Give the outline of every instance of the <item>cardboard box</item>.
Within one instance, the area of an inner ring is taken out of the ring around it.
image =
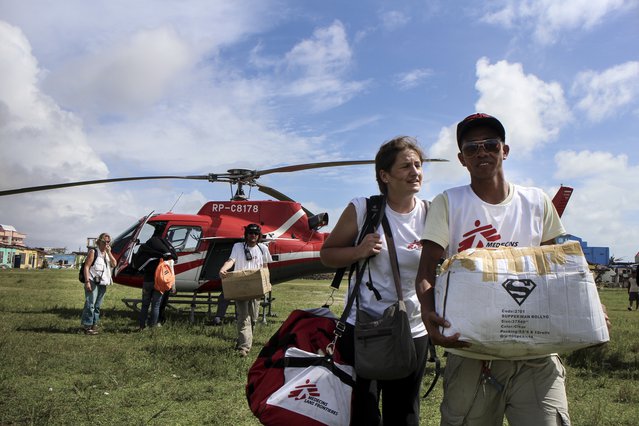
[[[247,300],[261,298],[272,289],[268,268],[261,268],[263,269],[235,271],[228,272],[227,277],[222,280],[223,291],[225,299],[238,300]]]
[[[443,329],[444,335],[449,336],[460,332],[460,340],[471,342],[472,346],[463,350],[455,349],[450,352],[473,358],[496,358],[513,359],[540,356],[556,352],[563,353],[607,342],[609,337],[603,312],[594,280],[578,242],[537,247],[486,249],[469,249],[447,259],[437,280],[435,289],[436,311],[451,323],[451,327]]]

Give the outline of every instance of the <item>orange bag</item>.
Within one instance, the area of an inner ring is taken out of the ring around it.
[[[170,264],[162,259],[161,258],[155,272],[154,285],[154,289],[162,293],[171,290],[171,289],[175,283],[175,275],[173,270]]]

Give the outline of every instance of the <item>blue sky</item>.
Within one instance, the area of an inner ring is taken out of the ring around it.
[[[416,1],[149,1],[0,1],[0,188],[4,189],[68,181],[146,175],[222,173],[231,168],[261,169],[317,161],[371,159],[383,141],[402,134],[416,137],[430,156],[450,159],[451,163],[428,165],[421,197],[430,199],[448,187],[468,183],[467,173],[457,161],[454,128],[459,119],[478,110],[494,114],[504,123],[511,152],[505,166],[508,179],[518,184],[539,186],[552,196],[561,183],[576,188],[563,220],[567,229],[593,246],[609,246],[616,257],[632,260],[639,249],[639,100],[639,0]],[[161,181],[146,183],[114,184],[0,198],[0,223],[16,226],[32,246],[65,246],[72,251],[84,246],[86,238],[107,230],[115,236],[148,211],[167,211],[180,196],[174,212],[195,213],[206,200],[228,200],[231,192],[226,184]],[[260,181],[303,203],[311,212],[329,211],[333,225],[350,198],[377,192],[371,165],[264,176]],[[267,198],[254,189],[252,199]]]

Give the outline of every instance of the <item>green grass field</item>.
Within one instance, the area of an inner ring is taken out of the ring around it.
[[[326,301],[329,282],[300,280],[275,286],[273,309],[277,317],[268,318],[268,325],[258,324],[253,351],[249,358],[240,358],[234,353],[235,325],[230,323],[220,327],[209,326],[205,315],[198,315],[194,324],[189,323],[189,314],[172,313],[164,328],[136,333],[136,314],[123,305],[121,298],[139,297],[140,290],[114,285],[109,288],[105,299],[101,335],[87,336],[80,332],[80,315],[83,303],[82,285],[77,281],[77,271],[51,270],[34,271],[0,270],[0,425],[27,424],[87,424],[96,425],[129,424],[187,425],[196,424],[227,425],[259,425],[248,408],[244,394],[247,371],[260,348],[276,330],[292,309],[317,307]],[[604,347],[579,351],[565,358],[568,371],[567,386],[572,420],[574,425],[639,425],[639,311],[626,311],[627,295],[624,289],[605,289],[600,293],[612,319],[611,342]],[[441,384],[422,404],[421,424],[438,425],[441,388]],[[432,379],[433,371],[429,364],[425,384]],[[335,304],[334,313],[341,309],[341,294]]]

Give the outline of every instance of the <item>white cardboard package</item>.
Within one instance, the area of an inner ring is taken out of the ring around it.
[[[537,247],[486,249],[469,249],[455,255],[445,261],[436,282],[435,291],[436,311],[451,323],[451,327],[441,330],[447,336],[460,332],[460,340],[471,342],[471,348],[449,350],[454,353],[473,358],[486,359],[490,358],[516,359],[535,357],[557,352],[562,353],[607,342],[609,336],[596,286],[580,246],[577,242]]]

